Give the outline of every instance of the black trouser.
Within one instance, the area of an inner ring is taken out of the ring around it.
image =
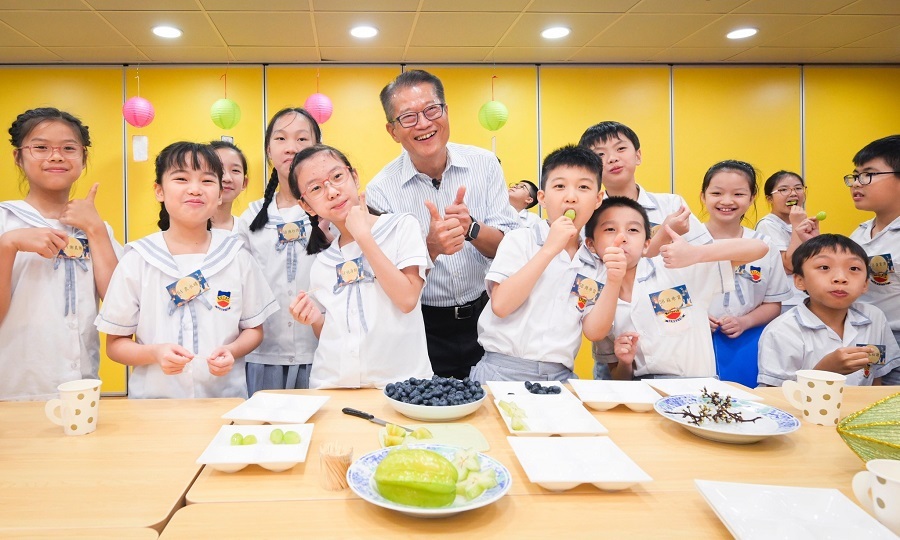
[[[468,376],[472,367],[482,358],[484,351],[478,342],[477,325],[478,319],[488,300],[487,292],[483,292],[479,298],[465,305],[452,307],[435,307],[422,305],[422,309],[427,341],[428,351],[434,373],[441,376],[462,379]]]

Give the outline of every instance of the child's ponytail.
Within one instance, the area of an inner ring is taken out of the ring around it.
[[[254,218],[249,227],[250,231],[254,232],[264,227],[268,222],[268,207],[272,201],[279,183],[277,170],[273,168],[270,178],[265,188],[263,205],[259,212]]]
[[[161,231],[165,231],[169,229],[170,225],[170,217],[166,208],[164,202],[160,202],[160,206],[159,217],[157,224]]]
[[[311,225],[311,229],[310,238],[306,248],[309,255],[313,255],[323,251],[329,247],[331,243],[327,238],[326,233],[321,229],[320,225],[319,216],[310,214],[309,217]]]

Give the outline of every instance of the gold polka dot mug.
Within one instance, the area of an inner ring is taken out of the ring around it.
[[[896,534],[900,535],[900,460],[882,459],[876,459],[866,462],[867,470],[858,472],[854,477],[852,483],[854,494],[864,508],[874,515],[879,521]]]
[[[59,398],[48,401],[45,406],[46,415],[54,423],[63,426],[65,435],[81,435],[94,432],[98,424],[101,381],[96,379],[84,379],[64,383],[58,386]]]
[[[819,425],[834,426],[839,422],[844,385],[847,378],[843,375],[829,371],[815,370],[800,370],[796,372],[797,381],[784,381],[782,388],[786,398],[795,407],[802,411],[803,420]]]

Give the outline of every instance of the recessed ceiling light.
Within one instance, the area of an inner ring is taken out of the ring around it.
[[[730,32],[725,36],[729,39],[742,39],[750,37],[757,34],[758,30],[755,28],[742,28]]]
[[[358,26],[351,29],[350,34],[355,37],[360,38],[370,38],[375,36],[378,34],[378,30],[376,28],[369,26]]]
[[[180,37],[182,35],[182,31],[177,28],[170,26],[155,26],[152,30],[155,35],[160,37],[172,39]]]
[[[570,29],[565,27],[551,27],[541,32],[541,36],[546,39],[558,39],[566,36],[570,34]]]

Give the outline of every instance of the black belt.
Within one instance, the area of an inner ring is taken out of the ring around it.
[[[423,313],[429,313],[433,315],[456,319],[458,320],[471,318],[475,315],[477,311],[484,307],[487,303],[489,298],[485,290],[477,299],[469,303],[457,306],[443,307],[438,307],[422,305],[422,309]]]

